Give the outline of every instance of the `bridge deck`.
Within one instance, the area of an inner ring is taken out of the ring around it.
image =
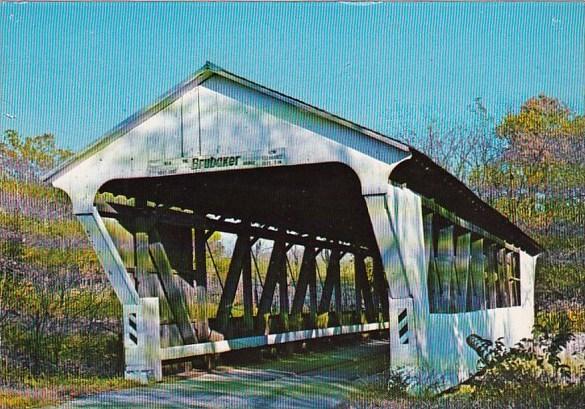
[[[331,346],[325,351],[313,351],[258,363],[242,364],[232,367],[222,366],[213,372],[195,371],[185,375],[183,379],[164,382],[147,387],[141,387],[105,393],[88,397],[67,403],[64,408],[80,408],[84,407],[101,408],[130,408],[138,406],[164,408],[200,407],[205,408],[247,408],[251,407],[274,408],[327,408],[337,406],[348,394],[357,393],[364,378],[379,373],[388,367],[388,341],[372,340],[366,343],[335,347]]]

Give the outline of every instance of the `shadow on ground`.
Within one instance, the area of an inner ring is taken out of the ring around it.
[[[194,371],[187,377],[161,383],[154,385],[104,393],[83,398],[63,404],[61,408],[133,408],[140,407],[163,408],[290,408],[329,408],[337,406],[348,394],[357,392],[361,385],[371,376],[382,371],[387,364],[388,345],[386,341],[373,340],[368,342],[340,347],[331,347],[325,350],[295,354],[276,360],[246,365],[222,366],[212,372]]]

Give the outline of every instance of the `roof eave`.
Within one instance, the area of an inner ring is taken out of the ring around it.
[[[135,126],[159,112],[178,99],[185,91],[201,83],[213,75],[213,71],[206,63],[202,68],[188,78],[177,85],[155,100],[155,102],[136,112],[121,122],[85,149],[69,158],[42,176],[43,181],[48,182],[52,182],[66,170],[76,163],[99,151],[126,133]]]

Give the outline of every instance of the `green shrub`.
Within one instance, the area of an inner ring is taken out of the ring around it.
[[[513,347],[508,347],[499,340],[492,342],[475,335],[468,337],[468,344],[478,353],[480,370],[468,383],[472,386],[472,395],[483,402],[500,402],[504,400],[511,402],[526,402],[528,407],[572,407],[580,402],[579,394],[585,392],[585,362],[577,356],[565,357],[564,361],[560,355],[572,339],[571,322],[566,315],[536,322],[533,339],[524,339]]]

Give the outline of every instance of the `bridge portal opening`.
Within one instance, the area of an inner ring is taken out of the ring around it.
[[[289,166],[112,180],[102,186],[95,200],[97,208],[140,297],[155,297],[159,298],[161,348],[165,348],[286,333],[298,335],[311,330],[355,327],[355,332],[364,331],[363,325],[386,323],[388,313],[387,284],[370,219],[358,177],[350,167],[337,163],[323,163],[314,165]]]

